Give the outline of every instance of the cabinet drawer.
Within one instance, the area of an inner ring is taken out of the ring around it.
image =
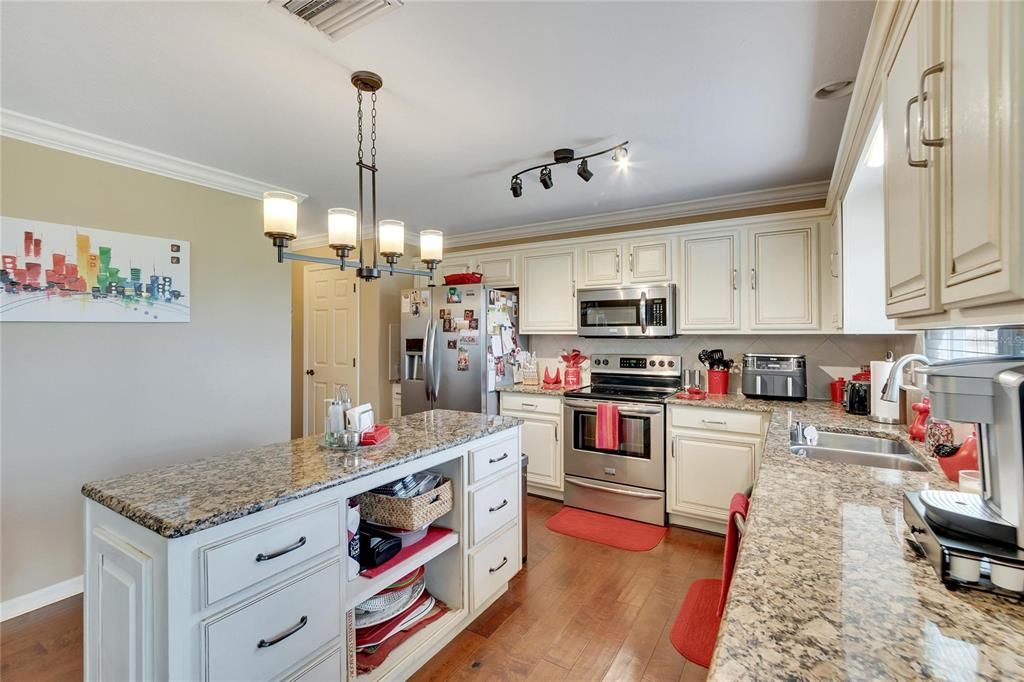
[[[283,519],[200,549],[201,572],[205,588],[205,604],[210,604],[338,546],[341,535],[338,501],[327,504]]]
[[[762,414],[757,412],[721,409],[717,408],[683,407],[672,406],[670,410],[671,427],[688,428],[733,432],[760,435],[763,421]]]
[[[519,461],[518,438],[510,438],[482,448],[470,450],[471,483],[475,483],[484,479],[499,471],[512,466]]]
[[[545,413],[555,415],[561,415],[561,399],[557,397],[518,393],[512,393],[502,392],[502,410],[512,411]]]
[[[518,472],[513,470],[495,481],[470,492],[472,535],[471,541],[474,546],[481,543],[501,527],[513,520],[519,513],[519,506],[517,502]]]
[[[202,623],[203,669],[205,680],[264,680],[277,677],[341,635],[343,615],[340,596],[341,574],[339,561],[335,560],[240,606]]]
[[[287,678],[287,682],[336,682],[343,677],[343,658],[341,649],[335,649],[325,656],[304,667],[293,675]]]
[[[470,555],[471,597],[474,611],[478,609],[517,573],[520,565],[519,552],[519,527],[516,525],[509,528]]]

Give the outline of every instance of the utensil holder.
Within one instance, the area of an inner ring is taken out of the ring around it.
[[[707,393],[715,395],[724,395],[728,393],[729,375],[729,371],[725,370],[708,369],[707,374]]]

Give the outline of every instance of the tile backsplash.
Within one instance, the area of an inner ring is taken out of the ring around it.
[[[989,355],[1015,355],[1024,356],[1024,326],[1014,326],[987,329],[979,328],[963,328],[931,330],[924,333],[924,354],[932,360],[947,360],[965,357],[975,357]]]
[[[631,353],[681,355],[684,369],[702,367],[696,357],[701,349],[721,348],[727,357],[741,364],[743,354],[747,352],[804,354],[807,359],[808,398],[826,399],[830,397],[829,383],[838,376],[849,377],[862,366],[873,360],[882,360],[889,349],[897,356],[914,350],[916,338],[914,334],[890,335],[828,335],[824,334],[750,335],[719,335],[711,334],[681,336],[669,339],[639,339],[635,340],[582,338],[570,335],[535,335],[529,337],[529,349],[536,353],[542,367],[555,365],[562,350],[576,348],[588,356],[597,353]],[[739,393],[741,389],[740,374],[734,374],[730,379],[730,391]]]

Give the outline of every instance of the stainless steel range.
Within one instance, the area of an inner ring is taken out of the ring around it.
[[[579,390],[566,392],[564,398],[564,423],[568,436],[564,445],[565,501],[567,505],[664,526],[666,515],[665,487],[666,411],[664,400],[681,390],[681,360],[680,356],[638,355],[594,355],[591,359],[591,385]],[[618,449],[597,449],[597,405],[606,401],[618,408]]]

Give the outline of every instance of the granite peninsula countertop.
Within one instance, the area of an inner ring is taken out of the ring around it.
[[[902,680],[906,679],[983,680],[1024,679],[1024,605],[976,591],[950,592],[942,585],[925,559],[917,557],[904,541],[907,533],[902,514],[902,493],[909,490],[955,488],[915,442],[915,453],[932,468],[926,472],[908,472],[802,459],[789,453],[789,422],[794,419],[828,430],[882,436],[908,442],[904,428],[879,425],[863,417],[846,414],[842,407],[827,401],[799,402],[752,400],[737,395],[700,401],[671,401],[678,404],[771,412],[771,419],[736,570],[708,678],[712,680]]]
[[[498,386],[495,389],[499,392],[535,394],[539,394],[556,396],[561,397],[567,390],[575,390],[580,387],[567,388],[561,385],[558,388],[548,389],[543,388],[542,385],[535,385],[516,384],[512,385]]]
[[[359,460],[318,446],[319,437],[310,437],[84,484],[82,494],[164,537],[173,538],[199,531],[417,459],[463,443],[518,426],[522,422],[517,418],[447,410],[435,410],[388,420],[393,435],[383,444],[359,448]]]

